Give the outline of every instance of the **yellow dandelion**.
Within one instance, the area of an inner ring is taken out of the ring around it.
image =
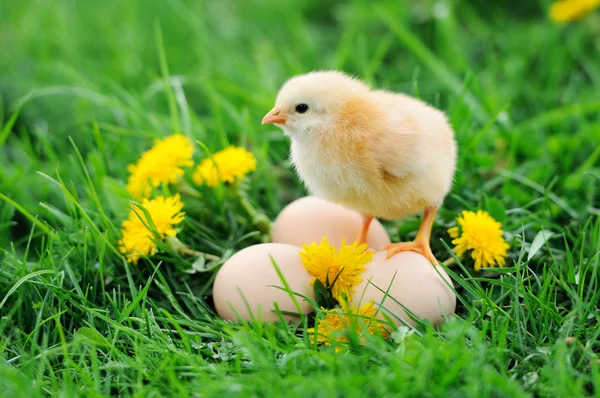
[[[233,183],[236,179],[240,179],[250,172],[256,170],[256,160],[253,154],[243,148],[231,146],[216,153],[211,157],[203,160],[197,167],[192,177],[194,182],[199,185],[203,184],[209,187],[214,187],[218,186],[219,182],[226,183]]]
[[[325,236],[320,244],[302,245],[304,251],[300,253],[301,259],[305,267],[311,275],[317,279],[327,288],[331,288],[332,294],[335,299],[339,301],[349,299],[356,286],[362,281],[361,275],[365,270],[365,265],[372,260],[373,255],[373,251],[366,251],[367,244],[359,245],[356,241],[351,245],[347,245],[344,239],[339,250],[329,244]]]
[[[552,20],[559,23],[573,21],[578,19],[584,16],[599,6],[600,6],[600,0],[559,0],[552,4],[550,11],[550,16]]]
[[[176,134],[167,137],[162,140],[155,140],[154,146],[143,154],[135,165],[129,165],[128,168],[130,175],[127,186],[128,192],[136,199],[147,197],[151,194],[152,190],[162,184],[173,184],[179,181],[183,177],[184,173],[183,168],[193,166],[192,156],[193,154],[193,142],[185,136],[180,134]]]
[[[121,232],[122,238],[118,243],[120,252],[128,255],[128,261],[132,263],[136,264],[141,256],[154,254],[157,247],[156,240],[163,240],[169,236],[176,236],[175,226],[184,220],[184,214],[181,210],[183,205],[178,194],[170,197],[159,196],[151,200],[144,199],[141,205],[148,213],[150,219],[147,219],[143,211],[136,206],[132,205],[128,219],[123,222]],[[152,224],[155,227],[157,236],[154,236],[152,232],[149,228]]]
[[[361,343],[364,343],[367,334],[374,334],[379,333],[382,337],[386,338],[390,335],[388,326],[380,320],[375,318],[377,308],[372,300],[359,307],[355,306],[350,307],[345,301],[341,301],[341,308],[337,308],[329,310],[323,309],[325,313],[325,317],[318,320],[316,328],[311,328],[307,329],[307,333],[311,336],[311,341],[315,341],[314,337],[316,333],[316,344],[331,345],[332,341],[336,341],[339,343],[349,343],[349,331],[354,331],[359,337]],[[340,351],[343,346],[336,346],[336,351]]]
[[[471,255],[475,262],[474,268],[477,272],[481,267],[504,267],[509,247],[502,235],[501,223],[492,218],[487,212],[480,210],[476,212],[465,210],[457,219],[458,225],[448,230],[448,232],[453,239],[452,242],[455,246],[456,254],[461,255],[466,252],[471,251]]]
[[[345,330],[344,321],[339,308],[328,310],[322,307],[321,309],[324,311],[325,315],[324,319],[319,319],[316,328],[311,328],[307,329],[307,333],[310,335],[311,341],[315,342],[314,336],[316,333],[316,342],[322,344],[331,345],[331,340],[335,340],[339,342],[348,342],[348,337],[343,333]]]

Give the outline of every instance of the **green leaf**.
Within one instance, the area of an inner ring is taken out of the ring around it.
[[[199,273],[210,272],[221,265],[223,261],[211,261],[207,262],[205,256],[201,254],[194,262],[189,269],[185,270],[186,273],[192,274]]]
[[[1,126],[0,135],[0,149],[3,146],[7,138],[11,132],[16,122],[20,112],[22,105],[19,105],[13,112],[11,116],[7,122],[3,127],[1,118],[0,121],[0,128]]]
[[[534,239],[529,250],[527,261],[530,261],[546,242],[555,235],[551,232],[542,230],[538,232],[538,233]]]
[[[98,345],[110,347],[111,345],[107,339],[103,336],[96,330],[88,327],[82,327],[77,330],[76,335],[78,337],[87,340],[92,341]]]
[[[0,303],[0,309],[2,308],[10,296],[24,283],[37,276],[45,274],[51,274],[55,272],[52,270],[41,270],[39,271],[33,272],[23,277],[12,286],[3,299]]]
[[[338,303],[332,295],[330,290],[325,287],[319,279],[316,279],[313,285],[313,289],[315,300],[319,306],[323,308],[330,309],[334,308]]]

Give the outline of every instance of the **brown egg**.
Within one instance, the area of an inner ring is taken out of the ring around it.
[[[213,292],[214,301],[217,312],[224,320],[238,320],[238,316],[245,320],[258,319],[265,321],[279,321],[274,305],[275,301],[280,311],[299,313],[298,309],[289,293],[277,287],[285,288],[272,262],[270,256],[275,261],[291,290],[307,297],[313,297],[311,282],[312,278],[304,267],[299,256],[300,248],[286,244],[272,243],[265,243],[246,248],[233,255],[219,270],[214,283]],[[300,312],[307,314],[314,308],[300,297],[294,295],[300,307]],[[286,320],[295,320],[299,317],[292,315],[283,315]]]
[[[303,244],[320,243],[324,236],[332,246],[339,248],[344,238],[349,245],[359,236],[362,224],[362,219],[359,213],[338,205],[313,196],[307,196],[294,201],[284,208],[273,223],[272,234],[272,242],[285,243],[301,247]],[[372,221],[367,238],[367,242],[370,248],[378,249],[391,242],[386,231],[378,220]]]
[[[449,316],[454,313],[456,306],[456,296],[447,283],[452,287],[452,281],[441,266],[434,266],[421,254],[414,252],[406,252],[398,253],[386,261],[386,252],[377,252],[370,263],[366,265],[366,271],[362,274],[363,282],[357,286],[352,298],[352,302],[357,305],[361,305],[371,300],[382,306],[379,317],[385,319],[384,313],[390,316],[396,325],[403,325],[402,321],[394,317],[391,312],[401,317],[408,323],[414,326],[415,322],[407,315],[402,306],[407,307],[418,319],[428,319],[435,325],[441,325],[444,321],[444,315]],[[385,293],[389,289],[388,295],[382,303]]]

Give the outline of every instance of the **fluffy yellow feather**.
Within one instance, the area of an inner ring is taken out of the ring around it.
[[[435,263],[435,259],[429,247],[429,237],[435,214],[451,187],[456,166],[457,148],[453,130],[442,112],[415,98],[399,93],[373,89],[359,80],[337,71],[320,71],[293,77],[280,88],[274,108],[263,118],[263,124],[275,124],[291,137],[291,158],[300,177],[312,193],[332,202],[338,203],[362,213],[365,221],[359,241],[364,241],[372,217],[395,219],[424,212],[424,217],[416,239],[412,242],[395,243],[386,247],[389,256],[401,251],[412,250],[420,252]]]

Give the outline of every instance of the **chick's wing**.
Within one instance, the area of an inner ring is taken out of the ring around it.
[[[425,104],[405,95],[392,93],[384,91],[373,91],[372,97],[386,119],[378,122],[376,128],[384,131],[377,135],[377,140],[373,144],[380,166],[380,172],[399,178],[413,174],[427,165],[431,145],[427,142],[427,135],[424,130],[423,122],[427,117],[426,113],[433,110]]]

